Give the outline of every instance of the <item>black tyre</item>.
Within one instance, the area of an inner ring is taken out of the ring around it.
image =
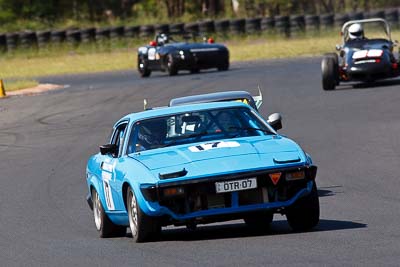
[[[335,67],[334,67],[336,80],[336,85],[337,87],[340,83],[339,74],[339,58],[337,53],[327,53],[323,56],[327,57],[331,57],[333,58]]]
[[[303,231],[308,230],[314,227],[318,224],[319,220],[320,212],[318,195],[317,188],[314,181],[314,185],[310,194],[300,199],[289,208],[288,209],[286,215],[289,224],[293,230],[298,231]]]
[[[169,76],[172,76],[177,75],[178,71],[175,60],[171,54],[168,54],[167,56],[167,60],[166,65]]]
[[[217,67],[218,71],[227,71],[229,68],[229,59],[225,59],[227,60],[223,60],[225,61]]]
[[[261,211],[263,212],[248,213],[244,218],[244,220],[247,226],[251,229],[257,231],[265,231],[269,229],[270,225],[270,224],[273,220],[273,213],[265,211]]]
[[[105,213],[100,199],[99,195],[96,190],[92,190],[93,211],[95,224],[96,228],[99,233],[101,238],[125,236],[126,232],[126,226],[121,226],[113,224]]]
[[[138,57],[138,71],[141,77],[149,77],[151,75],[151,71],[148,67],[147,61],[143,58],[142,57]]]
[[[134,242],[143,242],[152,239],[156,239],[160,233],[161,227],[157,221],[151,217],[148,216],[140,209],[133,191],[129,186],[127,194],[127,207],[128,211],[129,223],[132,235]]]
[[[322,74],[322,81],[323,89],[326,90],[334,90],[337,84],[338,80],[338,66],[339,65],[335,64],[335,59],[332,57],[323,57],[321,64]]]

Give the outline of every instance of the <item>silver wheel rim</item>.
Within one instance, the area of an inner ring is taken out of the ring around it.
[[[98,231],[100,231],[102,226],[101,211],[101,205],[100,198],[97,192],[95,192],[94,195],[94,218],[96,227]]]
[[[138,217],[137,204],[135,196],[134,196],[132,191],[129,191],[130,196],[129,209],[129,219],[130,227],[132,234],[133,238],[134,237],[137,235]]]

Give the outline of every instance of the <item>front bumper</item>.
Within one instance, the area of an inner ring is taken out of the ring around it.
[[[312,190],[315,181],[317,166],[307,166],[295,168],[235,174],[231,176],[206,178],[197,180],[184,180],[180,182],[167,182],[153,186],[141,188],[142,193],[150,208],[144,211],[150,216],[166,216],[171,218],[176,221],[184,221],[222,215],[242,214],[243,213],[263,210],[284,213],[286,208],[292,205],[299,199],[309,194]],[[239,179],[253,177],[257,178],[257,188],[239,191],[223,193],[216,193],[215,182],[226,181],[234,181]],[[292,181],[286,181],[285,175],[296,170],[304,170],[305,174],[305,178],[300,180]],[[184,193],[173,197],[167,197],[163,195],[164,190],[171,188],[183,188]],[[271,180],[269,174],[278,172],[282,175],[279,182],[275,185]]]

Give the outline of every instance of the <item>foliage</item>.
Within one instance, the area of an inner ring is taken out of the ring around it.
[[[194,20],[207,18],[271,16],[280,15],[346,12],[391,7],[396,7],[400,4],[400,0],[277,0],[0,0],[0,31],[34,30],[67,26],[95,25],[136,24],[170,22]]]

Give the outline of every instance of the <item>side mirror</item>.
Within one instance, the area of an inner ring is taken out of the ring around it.
[[[114,144],[108,144],[100,146],[100,153],[103,155],[109,154],[113,154],[113,155],[117,154],[117,146]]]
[[[342,46],[338,44],[335,46],[335,47],[337,51],[338,51],[342,50]]]
[[[274,130],[276,130],[282,129],[282,116],[278,113],[274,113],[270,115],[269,114],[267,122]]]

